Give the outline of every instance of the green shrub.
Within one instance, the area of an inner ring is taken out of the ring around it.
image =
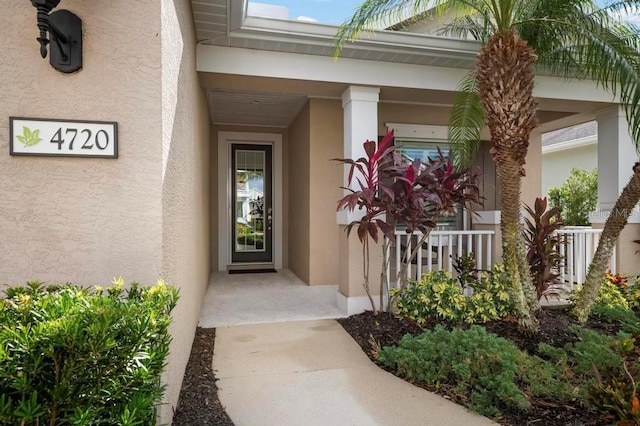
[[[566,226],[571,226],[590,225],[589,214],[595,210],[597,202],[597,168],[589,172],[582,169],[573,168],[568,179],[559,187],[549,189],[548,194],[552,206],[559,206],[563,209],[560,214],[563,222]]]
[[[508,290],[511,284],[510,278],[506,273],[503,264],[494,264],[491,271],[485,271],[480,274],[480,280],[471,284],[474,291],[472,295],[467,298],[467,310],[466,321],[470,323],[483,323],[488,321],[506,317],[515,313],[515,307],[509,295]]]
[[[618,285],[605,277],[599,289],[595,304],[611,308],[615,307],[619,307],[623,309],[629,309],[629,305],[625,296],[624,288]]]
[[[263,234],[252,233],[248,233],[237,237],[237,242],[238,244],[247,245],[251,245],[262,246],[263,244],[263,238],[264,238]]]
[[[635,309],[640,309],[640,286],[638,282],[638,277],[635,277],[632,283],[629,284],[624,290],[625,297],[627,301],[630,308]]]
[[[444,271],[434,271],[423,275],[422,280],[410,282],[404,289],[393,289],[391,294],[395,299],[395,306],[399,314],[410,318],[419,324],[423,324],[432,319],[439,319],[453,322],[482,323],[507,316],[515,311],[507,290],[509,282],[502,265],[494,265],[494,269],[490,272],[482,272],[478,278],[470,279],[466,284],[473,288],[474,292],[471,296],[465,296],[459,283]]]
[[[612,347],[619,359],[619,366],[595,370],[596,376],[596,383],[590,388],[590,394],[593,404],[602,412],[615,416],[620,422],[615,424],[640,424],[640,400],[637,394],[637,385],[640,381],[640,347],[638,343],[638,334],[618,340]]]
[[[629,333],[640,332],[640,321],[633,311],[620,306],[607,306],[599,304],[595,304],[592,310],[591,316],[596,318],[605,323],[614,324],[619,324],[622,330]]]
[[[622,414],[625,410],[630,411],[634,400],[633,382],[640,371],[638,367],[638,357],[632,355],[640,353],[635,347],[635,339],[625,333],[619,333],[617,337],[608,336],[576,325],[569,328],[579,338],[577,342],[568,344],[563,348],[558,348],[543,344],[539,344],[538,351],[541,357],[554,364],[560,372],[559,377],[564,377],[567,383],[571,383],[575,386],[578,397],[586,406],[590,406],[601,412],[610,413],[618,411],[619,419],[631,418]],[[618,309],[617,313],[630,312]],[[624,362],[628,366],[625,372]],[[632,349],[629,353],[620,348],[627,350]],[[553,383],[545,385],[551,387]]]
[[[455,329],[451,332],[440,326],[417,337],[405,336],[397,347],[385,347],[378,352],[378,359],[384,366],[396,369],[399,374],[408,378],[421,381],[431,386],[438,387],[446,384],[453,387],[453,392],[468,397],[469,408],[487,416],[499,416],[501,406],[522,409],[529,407],[528,395],[550,395],[558,399],[565,399],[571,396],[571,387],[559,377],[560,373],[553,364],[536,357],[531,357],[518,350],[514,344],[502,338],[488,332],[482,327],[474,325],[468,330]]]
[[[250,226],[247,225],[243,223],[237,223],[236,226],[236,235],[239,236],[243,236],[249,234],[253,232]]]
[[[577,396],[571,384],[573,377],[572,371],[567,364],[562,362],[552,363],[541,357],[524,355],[521,359],[523,360],[518,364],[518,376],[521,381],[521,386],[524,393],[528,396],[532,396],[560,401],[566,401],[574,398]]]
[[[466,298],[456,280],[443,270],[427,273],[418,281],[411,281],[404,289],[391,289],[391,296],[395,298],[395,305],[399,314],[410,318],[419,324],[424,324],[430,319],[437,318],[454,322],[461,321],[464,317],[466,302]]]
[[[593,377],[594,368],[601,370],[612,368],[619,368],[621,364],[619,357],[612,348],[616,340],[614,337],[609,336],[584,328],[577,326],[571,326],[570,330],[579,338],[578,342],[568,344],[566,348],[570,361],[577,376],[582,376],[588,378]],[[618,337],[622,339],[628,337],[628,334],[621,333]]]
[[[152,287],[139,287],[135,282],[125,291],[122,279],[117,279],[112,287],[92,291],[68,284],[57,287],[45,287],[37,282],[28,283],[28,287],[16,287],[6,290],[6,299],[0,299],[0,418],[0,425],[156,425],[156,404],[162,399],[164,388],[159,381],[169,349],[170,337],[168,331],[170,313],[177,301],[177,290],[160,282]]]

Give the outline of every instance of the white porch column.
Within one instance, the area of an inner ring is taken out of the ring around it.
[[[631,176],[634,163],[639,160],[628,129],[628,124],[624,112],[618,105],[598,112],[596,116],[598,128],[598,217],[602,213],[611,211],[619,195]]]
[[[355,228],[348,239],[345,232],[346,225],[362,217],[362,212],[356,211],[350,213],[345,210],[337,212],[337,219],[339,227],[339,290],[337,294],[337,304],[342,311],[350,315],[358,313],[371,308],[370,302],[366,296],[363,287],[363,262],[362,245],[359,240]],[[356,86],[351,86],[342,94],[342,99],[344,123],[344,158],[357,159],[365,155],[363,144],[366,140],[378,141],[378,112],[379,88]],[[370,286],[377,294],[379,288],[378,279],[382,262],[381,255],[381,249],[370,241]],[[348,175],[348,167],[344,166],[344,186],[347,187]]]
[[[358,86],[350,86],[342,95],[342,102],[344,117],[344,158],[357,159],[365,155],[363,147],[363,143],[367,140],[372,140],[377,142],[378,134],[378,114],[379,88]],[[340,210],[337,219],[339,225],[347,225],[354,220],[358,219],[363,215],[356,211],[350,213],[345,210]],[[344,171],[343,186],[348,187],[348,167],[345,166]]]
[[[632,168],[638,157],[628,129],[628,124],[624,112],[619,106],[598,111],[596,117],[598,124],[598,204],[597,211],[589,217],[593,226],[597,228],[602,228],[607,218],[613,209],[615,202],[632,175]],[[620,234],[617,245],[616,264],[611,266],[615,271],[625,274],[640,274],[640,264],[637,258],[638,245],[633,242],[640,234],[640,218],[637,209],[629,216],[628,223]]]

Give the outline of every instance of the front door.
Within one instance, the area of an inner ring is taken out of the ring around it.
[[[273,263],[273,246],[272,229],[273,225],[272,188],[272,145],[244,144],[231,144],[232,173],[231,178],[232,210],[231,214],[232,222],[231,243],[232,263]]]

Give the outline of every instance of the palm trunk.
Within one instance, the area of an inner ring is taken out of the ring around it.
[[[520,322],[526,329],[533,330],[537,327],[535,319],[532,315],[533,308],[536,304],[533,294],[533,285],[526,258],[525,244],[523,240],[523,229],[520,219],[520,203],[513,202],[520,199],[520,193],[521,179],[516,179],[507,167],[498,164],[498,174],[502,183],[501,222],[503,260],[505,271],[511,280],[510,295],[515,304]]]
[[[626,224],[631,213],[640,200],[640,163],[636,163],[633,174],[623,190],[606,222],[595,254],[588,271],[583,287],[579,293],[573,310],[574,314],[580,322],[586,322],[596,298],[614,248],[620,234]]]
[[[537,330],[537,324],[532,312],[537,305],[534,297],[532,281],[526,256],[524,238],[520,221],[521,200],[520,193],[530,134],[536,123],[535,115],[536,103],[532,94],[534,83],[534,67],[537,57],[534,51],[519,36],[515,31],[505,31],[494,34],[482,50],[478,58],[476,70],[480,97],[485,113],[493,144],[492,153],[502,186],[501,221],[504,267],[511,280],[510,294],[515,303],[520,322],[527,330]]]

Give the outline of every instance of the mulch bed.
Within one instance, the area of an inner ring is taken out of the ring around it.
[[[207,329],[198,327],[185,374],[178,404],[174,417],[173,425],[210,425],[233,426],[233,423],[226,413],[218,398],[215,374],[212,370],[212,360],[214,351],[215,329]],[[374,316],[370,311],[365,313],[337,320],[375,363],[374,347],[395,346],[405,334],[419,335],[425,329],[433,329],[438,322],[432,322],[421,327],[412,322],[385,314]],[[554,346],[563,346],[577,339],[567,328],[574,323],[564,309],[540,309],[537,314],[540,325],[540,333],[536,335],[524,335],[518,331],[515,323],[508,321],[495,321],[484,325],[488,331],[495,333],[512,341],[521,349],[529,353],[536,354],[538,343],[544,342]],[[498,420],[502,425],[527,426],[587,426],[609,424],[605,420],[579,406],[558,406],[552,401],[532,401],[532,407],[526,412],[503,410],[503,417]],[[443,386],[436,390],[418,382],[411,382],[415,385],[437,393],[464,405],[462,398]],[[586,326],[610,334],[614,334],[618,331],[615,326],[603,324],[597,321],[587,322]],[[455,326],[466,328],[466,323]],[[452,328],[451,324],[444,324],[445,327]]]
[[[371,311],[361,314],[338,320],[343,327],[361,347],[371,360],[377,363],[374,353],[376,345],[380,347],[396,345],[405,334],[419,335],[424,330],[416,324],[384,313],[374,316]],[[576,341],[576,337],[567,328],[574,323],[565,309],[541,309],[536,313],[540,324],[540,333],[535,335],[524,335],[518,329],[517,324],[511,321],[495,321],[484,325],[487,330],[513,341],[520,349],[534,355],[537,351],[538,343],[543,342],[554,346],[561,347],[568,343]],[[502,410],[503,416],[497,421],[504,425],[525,426],[531,425],[550,426],[586,426],[611,424],[594,413],[578,405],[567,405],[559,404],[554,401],[540,401],[532,400],[532,407],[526,412],[506,409]],[[462,398],[443,386],[438,389],[428,387],[423,383],[410,381],[415,385],[437,393],[464,405]],[[434,322],[424,326],[425,329],[432,329],[438,323]],[[461,324],[456,327],[467,328],[469,325]],[[441,324],[448,328],[452,328],[452,324]],[[599,325],[587,323],[586,327]],[[616,333],[614,329],[610,329],[606,332]]]
[[[215,375],[212,369],[212,362],[214,350],[215,330],[197,327],[196,333],[188,363],[186,369],[178,404],[174,417],[173,424],[179,426],[199,425],[206,426],[210,425],[233,426],[232,422],[218,398],[218,390]]]

